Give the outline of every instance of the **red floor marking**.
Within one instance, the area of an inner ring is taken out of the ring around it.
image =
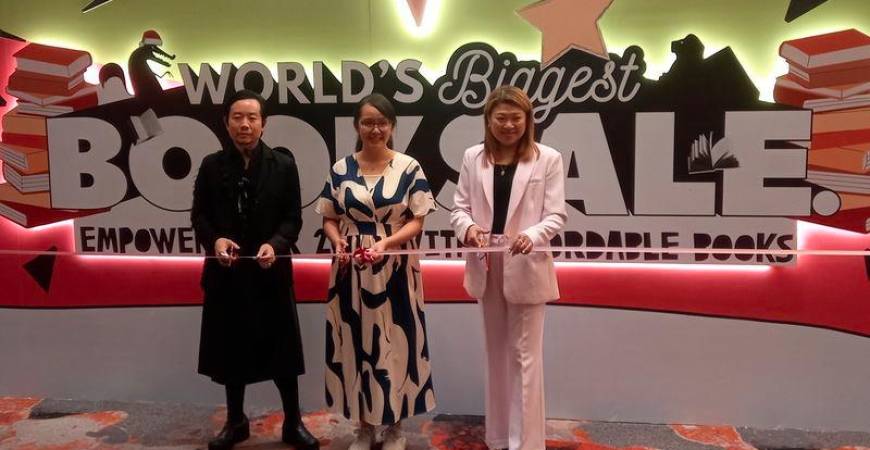
[[[99,412],[86,413],[78,414],[77,416],[88,419],[102,426],[103,428],[114,425],[121,422],[126,419],[128,415],[126,412],[118,411],[101,411]]]
[[[484,441],[484,433],[483,426],[462,424],[455,422],[436,422],[428,421],[422,425],[422,431],[424,435],[428,434],[431,446],[440,450],[489,450]]]
[[[284,416],[282,412],[275,412],[265,416],[259,417],[255,420],[251,421],[251,430],[253,434],[263,436],[280,436],[282,424],[283,426]]]
[[[707,426],[685,425],[671,425],[670,428],[679,436],[684,439],[702,444],[721,447],[730,450],[758,450],[744,441],[734,427],[730,426]]]
[[[0,425],[9,425],[20,420],[26,419],[29,415],[32,407],[39,403],[42,399],[32,398],[24,398],[0,397]]]

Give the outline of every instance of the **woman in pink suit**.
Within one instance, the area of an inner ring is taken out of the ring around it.
[[[552,255],[548,252],[534,252],[535,247],[545,247],[566,222],[562,156],[557,150],[534,142],[534,125],[531,102],[521,89],[504,85],[491,92],[485,107],[485,142],[465,150],[451,218],[452,226],[468,247],[509,246],[507,253],[467,254],[464,288],[481,303],[487,353],[486,442],[491,449],[514,449],[545,450],[545,418],[542,349],[545,303],[560,298]]]

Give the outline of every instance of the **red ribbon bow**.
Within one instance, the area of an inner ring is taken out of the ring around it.
[[[358,260],[366,263],[370,263],[374,261],[373,257],[370,253],[369,249],[360,247],[353,252],[353,257]]]

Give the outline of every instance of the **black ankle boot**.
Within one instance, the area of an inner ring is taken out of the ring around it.
[[[287,444],[291,445],[297,450],[319,450],[319,442],[306,428],[301,420],[302,419],[286,418],[282,427],[282,441]]]
[[[244,415],[242,421],[235,423],[227,422],[217,436],[208,443],[208,450],[231,450],[236,443],[249,439],[250,433],[250,428],[248,418]]]

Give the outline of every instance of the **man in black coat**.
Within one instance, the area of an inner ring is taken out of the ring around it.
[[[201,282],[204,298],[198,371],[225,386],[227,401],[227,421],[221,432],[209,444],[209,450],[224,450],[249,437],[249,422],[243,411],[245,385],[273,379],[280,393],[285,416],[282,432],[282,440],[298,449],[318,449],[319,443],[302,424],[299,406],[297,377],[304,372],[301,338],[294,297],[291,260],[288,256],[297,239],[302,223],[298,172],[292,155],[270,149],[260,140],[266,120],[265,102],[257,93],[244,90],[236,93],[225,103],[225,124],[233,145],[203,158],[195,183],[191,220],[198,237],[207,250]]]

